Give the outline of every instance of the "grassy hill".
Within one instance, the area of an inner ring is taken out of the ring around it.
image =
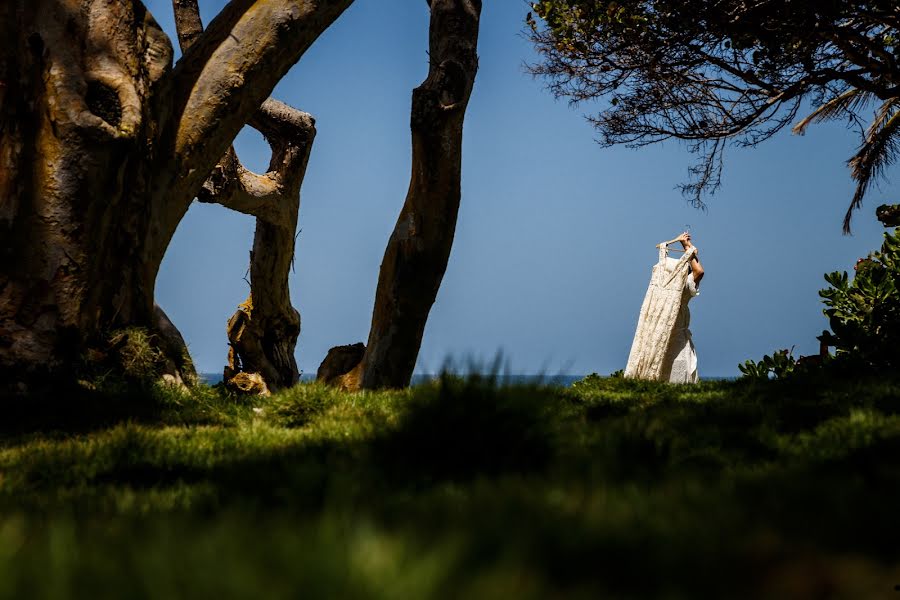
[[[638,597],[893,598],[900,576],[900,383],[880,381],[730,381],[674,386],[592,376],[568,388],[498,385],[489,379],[446,379],[406,391],[347,395],[310,383],[269,398],[234,398],[206,386],[189,395],[163,389],[141,394],[80,393],[40,402],[7,404],[0,435],[0,598],[318,598],[455,598]]]

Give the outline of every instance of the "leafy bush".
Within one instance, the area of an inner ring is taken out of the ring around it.
[[[777,379],[785,378],[794,372],[797,365],[797,360],[792,356],[793,349],[790,350],[785,349],[774,352],[772,356],[766,355],[758,362],[748,360],[737,366],[742,373],[742,378],[755,379],[769,379],[771,376]]]
[[[836,359],[832,366],[842,369],[850,368],[854,371],[886,372],[900,368],[900,236],[896,231],[884,233],[884,242],[880,251],[870,253],[867,258],[859,259],[854,269],[856,273],[851,282],[847,272],[834,272],[824,275],[831,287],[819,291],[826,308],[822,311],[829,319],[832,332],[825,331],[818,338],[823,344],[836,349]],[[744,378],[766,379],[772,377],[781,378],[822,365],[827,356],[808,361],[795,359],[789,350],[781,350],[756,362],[749,360],[738,366]]]
[[[881,371],[896,369],[900,364],[900,261],[900,237],[896,231],[884,233],[884,242],[880,251],[871,253],[866,259],[860,259],[855,267],[856,274],[850,282],[846,272],[833,272],[824,276],[831,287],[818,292],[826,306],[824,313],[829,319],[833,333],[825,332],[822,341],[836,348],[837,357],[856,366]]]

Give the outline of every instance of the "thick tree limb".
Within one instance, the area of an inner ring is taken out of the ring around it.
[[[271,92],[275,85],[318,37],[354,0],[232,0],[188,50],[173,72],[170,81],[171,98],[161,98],[159,111],[166,119],[157,145],[166,150],[157,169],[159,180],[154,185],[157,194],[150,203],[154,225],[146,242],[149,252],[144,279],[155,281],[162,258],[180,221],[217,163],[226,153],[232,141]]]
[[[224,375],[226,384],[239,391],[265,393],[295,384],[300,378],[293,351],[300,331],[300,316],[290,302],[288,276],[293,256],[299,206],[299,193],[315,134],[314,121],[310,115],[275,100],[267,99],[248,122],[266,137],[272,151],[268,172],[260,175],[243,168],[233,148],[229,148],[205,182],[197,197],[202,202],[218,203],[233,210],[256,216],[257,223],[251,260],[251,294],[229,321],[227,327],[230,349]],[[184,51],[188,51],[202,27],[196,0],[173,0],[179,39]]]
[[[242,127],[268,96],[275,85],[326,28],[351,4],[353,0],[257,0],[234,25],[230,32],[210,55],[193,86],[180,118],[174,142],[174,150],[185,189],[195,192]],[[197,45],[206,43],[204,34]]]
[[[266,100],[251,118],[249,124],[265,136],[273,150],[268,172],[284,190],[299,188],[305,173],[306,163],[303,150],[312,141],[311,137],[315,135],[315,121],[311,115],[271,98]]]
[[[196,83],[213,54],[230,35],[236,24],[253,5],[256,0],[231,0],[216,16],[205,30],[200,22],[197,0],[185,0],[176,4],[176,0],[172,0],[179,40],[183,54],[172,73],[172,83],[173,95],[172,102],[173,114],[178,115],[182,113]],[[196,31],[199,24],[200,32]]]
[[[236,211],[258,217],[274,224],[287,224],[296,208],[285,196],[294,183],[299,185],[305,166],[295,164],[300,154],[290,148],[306,145],[309,135],[314,135],[314,121],[310,115],[270,98],[265,101],[248,122],[265,136],[272,147],[273,155],[269,172],[261,175],[246,169],[240,162],[232,146],[227,150],[204,183],[197,197],[200,202],[217,203]],[[197,0],[172,0],[178,39],[182,52],[188,53],[194,43],[204,31]]]
[[[367,347],[361,363],[339,381],[346,388],[404,387],[409,385],[429,313],[434,302],[449,259],[459,209],[463,120],[478,68],[477,49],[481,2],[477,0],[431,0],[429,74],[425,81],[413,91],[411,121],[413,155],[411,180],[406,200],[388,243],[381,266]]]
[[[243,167],[231,147],[207,179],[198,195],[200,202],[217,203],[233,210],[254,216],[274,225],[278,225],[291,229],[290,224],[296,222],[297,203],[291,199],[298,195],[308,159],[306,148],[315,136],[314,120],[310,115],[275,100],[268,99],[250,121],[251,126],[263,133],[272,148],[272,156],[267,174],[257,174]]]
[[[204,184],[197,198],[202,203],[216,203],[235,211],[269,220],[276,223],[283,221],[286,216],[285,212],[289,207],[282,202],[281,188],[272,176],[256,174],[244,168],[233,149],[230,148]]]
[[[178,40],[183,54],[193,45],[196,40],[204,31],[197,0],[173,0],[173,8]]]

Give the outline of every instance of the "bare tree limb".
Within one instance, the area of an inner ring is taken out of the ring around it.
[[[237,23],[253,5],[256,0],[231,0],[216,16],[205,31],[200,23],[200,32],[195,31],[200,18],[196,0],[190,0],[177,4],[173,1],[179,40],[183,54],[171,74],[172,86],[174,94],[172,105],[173,113],[177,115],[182,112],[192,92],[193,88],[213,54],[224,41],[228,39]]]
[[[154,225],[147,235],[148,260],[144,280],[155,281],[159,265],[179,223],[206,180],[241,129],[259,108],[277,83],[321,34],[340,16],[354,0],[232,0],[187,51],[171,73],[167,93],[158,95],[159,111],[163,122],[156,144],[162,149],[155,170],[159,178],[152,188],[159,194],[150,203]]]
[[[174,153],[179,166],[178,172],[185,190],[196,191],[242,127],[267,97],[276,84],[325,29],[351,4],[353,0],[333,0],[328,2],[308,0],[257,0],[242,15],[227,35],[209,56],[192,87],[179,120],[174,139]],[[185,56],[186,61],[193,56],[195,47],[208,43],[204,34]]]
[[[193,45],[196,40],[204,31],[198,5],[198,0],[173,0],[173,8],[178,40],[182,53],[184,53]]]
[[[275,225],[288,226],[294,219],[297,207],[292,199],[298,194],[307,163],[303,149],[310,144],[315,135],[314,119],[308,114],[271,99],[266,101],[251,121],[251,125],[265,135],[272,149],[269,170],[264,174],[257,174],[245,168],[231,147],[207,179],[197,197],[199,201],[206,203],[217,203],[232,210],[253,216]]]
[[[269,172],[262,174],[255,173],[243,167],[232,146],[227,150],[204,183],[197,196],[198,200],[205,203],[217,203],[233,210],[260,218],[272,224],[286,225],[295,219],[296,208],[290,198],[299,192],[299,185],[305,171],[305,161],[298,161],[302,154],[297,149],[308,145],[315,134],[314,121],[309,114],[270,98],[265,101],[251,118],[248,123],[264,135],[272,148]],[[204,31],[197,0],[172,0],[178,39],[183,52],[189,52],[193,43]]]
[[[284,223],[292,203],[283,201],[283,191],[277,180],[269,174],[257,174],[244,168],[231,147],[207,179],[197,197],[200,202],[219,204],[230,209],[275,223]]]
[[[250,295],[228,322],[227,330],[230,347],[224,375],[226,384],[237,391],[264,393],[295,384],[300,378],[293,351],[300,331],[300,314],[291,306],[288,278],[294,255],[300,190],[315,133],[314,120],[310,115],[270,98],[265,100],[249,120],[249,124],[264,135],[272,150],[269,168],[265,174],[252,173],[241,164],[233,148],[229,148],[207,178],[197,196],[201,202],[217,203],[234,210],[255,216],[257,220],[253,249],[250,254]],[[180,43],[187,52],[202,27],[196,0],[173,0]]]

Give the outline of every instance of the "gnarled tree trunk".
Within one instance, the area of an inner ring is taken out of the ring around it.
[[[12,43],[4,49],[5,91],[0,116],[3,174],[0,189],[0,234],[2,249],[0,272],[0,365],[14,374],[56,369],[79,359],[85,344],[101,344],[100,334],[122,326],[154,326],[153,279],[149,277],[147,247],[139,242],[148,236],[148,202],[160,147],[153,143],[161,116],[153,109],[165,76],[170,72],[172,52],[168,39],[150,15],[138,3],[66,2],[54,0],[4,2],[4,25],[13,24]]]
[[[413,155],[411,180],[406,200],[386,248],[380,271],[370,332],[362,362],[341,379],[341,385],[348,389],[363,388],[405,387],[409,385],[429,313],[435,299],[448,263],[459,209],[463,121],[478,67],[477,44],[481,6],[481,0],[431,0],[429,74],[425,81],[413,91],[411,117]]]
[[[228,361],[224,369],[223,380],[234,391],[264,393],[297,384],[299,372],[293,352],[300,332],[300,316],[290,303],[288,278],[294,254],[301,186],[316,131],[313,118],[308,114],[269,98],[252,117],[249,124],[265,136],[272,150],[268,171],[262,175],[250,172],[239,161],[233,148],[229,149],[203,185],[198,198],[201,202],[217,203],[233,210],[255,216],[257,221],[250,267],[251,294],[228,321],[227,330],[229,344]],[[179,42],[183,52],[187,52],[204,30],[196,0],[173,0]]]
[[[113,330],[136,327],[159,333],[159,339],[175,339],[161,332],[153,300],[156,275],[172,236],[190,204],[243,125],[250,120],[276,84],[320,34],[351,4],[353,0],[232,0],[172,68],[172,44],[140,2],[100,0],[6,0],[0,4],[0,216],[0,368],[8,380],[24,380],[46,371],[60,372],[93,349],[107,349],[106,341]],[[183,356],[167,362],[190,369]],[[171,353],[171,343],[158,343],[160,352]]]
[[[262,382],[260,389],[250,387],[253,391],[276,390],[296,384],[299,380],[299,371],[293,354],[300,331],[300,315],[291,304],[288,279],[294,255],[301,185],[315,135],[314,121],[311,116],[269,99],[251,122],[269,141],[273,152],[268,173],[254,181],[255,188],[266,200],[254,210],[245,210],[256,216],[256,227],[250,265],[251,295],[229,320],[227,330],[230,347],[224,378],[226,384],[241,390],[240,381],[255,373]],[[234,206],[220,197],[217,201]],[[236,380],[239,373],[248,374]],[[241,202],[232,195],[232,201]]]

